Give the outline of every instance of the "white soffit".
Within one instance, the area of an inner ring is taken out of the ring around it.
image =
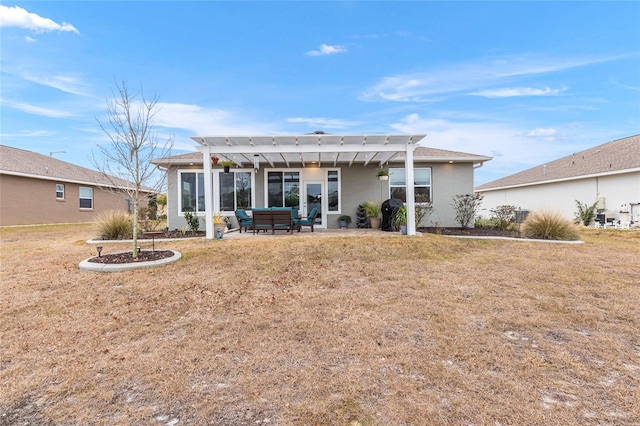
[[[273,165],[277,164],[298,165],[316,164],[329,166],[342,163],[367,165],[371,164],[382,165],[398,153],[405,153],[408,149],[413,150],[419,141],[427,135],[422,134],[414,135],[344,135],[322,134],[309,134],[307,135],[258,136],[194,136],[190,138],[200,144],[199,151],[217,155],[231,160],[242,167],[248,164],[253,164],[255,155],[259,155],[260,163]]]

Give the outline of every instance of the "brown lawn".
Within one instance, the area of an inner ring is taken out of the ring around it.
[[[94,235],[89,225],[1,228],[1,317],[0,424],[317,425],[525,425],[640,425],[640,231],[582,230],[584,245],[453,239],[436,235],[412,237],[271,237],[155,243],[157,248],[181,250],[184,259],[159,268],[105,274],[79,270],[78,262],[95,254],[95,248],[84,241]],[[107,245],[105,253],[128,248],[128,244]]]

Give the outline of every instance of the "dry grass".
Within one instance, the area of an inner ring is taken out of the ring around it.
[[[105,274],[78,270],[78,263],[96,252],[83,241],[92,236],[90,225],[0,229],[2,272],[2,351],[0,424],[315,425],[491,424],[640,425],[640,231],[583,230],[584,245],[450,239],[442,236],[403,237],[253,238],[156,243],[156,247],[181,250],[183,260],[160,268]],[[104,251],[128,250],[127,243],[107,247]]]

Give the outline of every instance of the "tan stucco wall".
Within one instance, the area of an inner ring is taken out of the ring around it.
[[[44,180],[10,175],[0,174],[0,226],[42,224],[91,222],[98,213],[107,210],[121,210],[128,211],[128,205],[125,194],[115,194],[93,187],[93,209],[88,210],[79,208],[79,187],[88,185],[80,185],[73,183],[51,180]],[[56,200],[56,183],[61,183],[65,185],[65,200]]]

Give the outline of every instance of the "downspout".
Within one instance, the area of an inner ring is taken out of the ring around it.
[[[205,202],[205,221],[206,239],[214,239],[213,209],[212,178],[211,155],[211,150],[209,145],[203,146],[203,159]]]
[[[405,166],[406,197],[407,219],[407,235],[416,235],[415,210],[415,201],[414,178],[413,149],[414,150],[416,146],[410,143],[406,145]]]

